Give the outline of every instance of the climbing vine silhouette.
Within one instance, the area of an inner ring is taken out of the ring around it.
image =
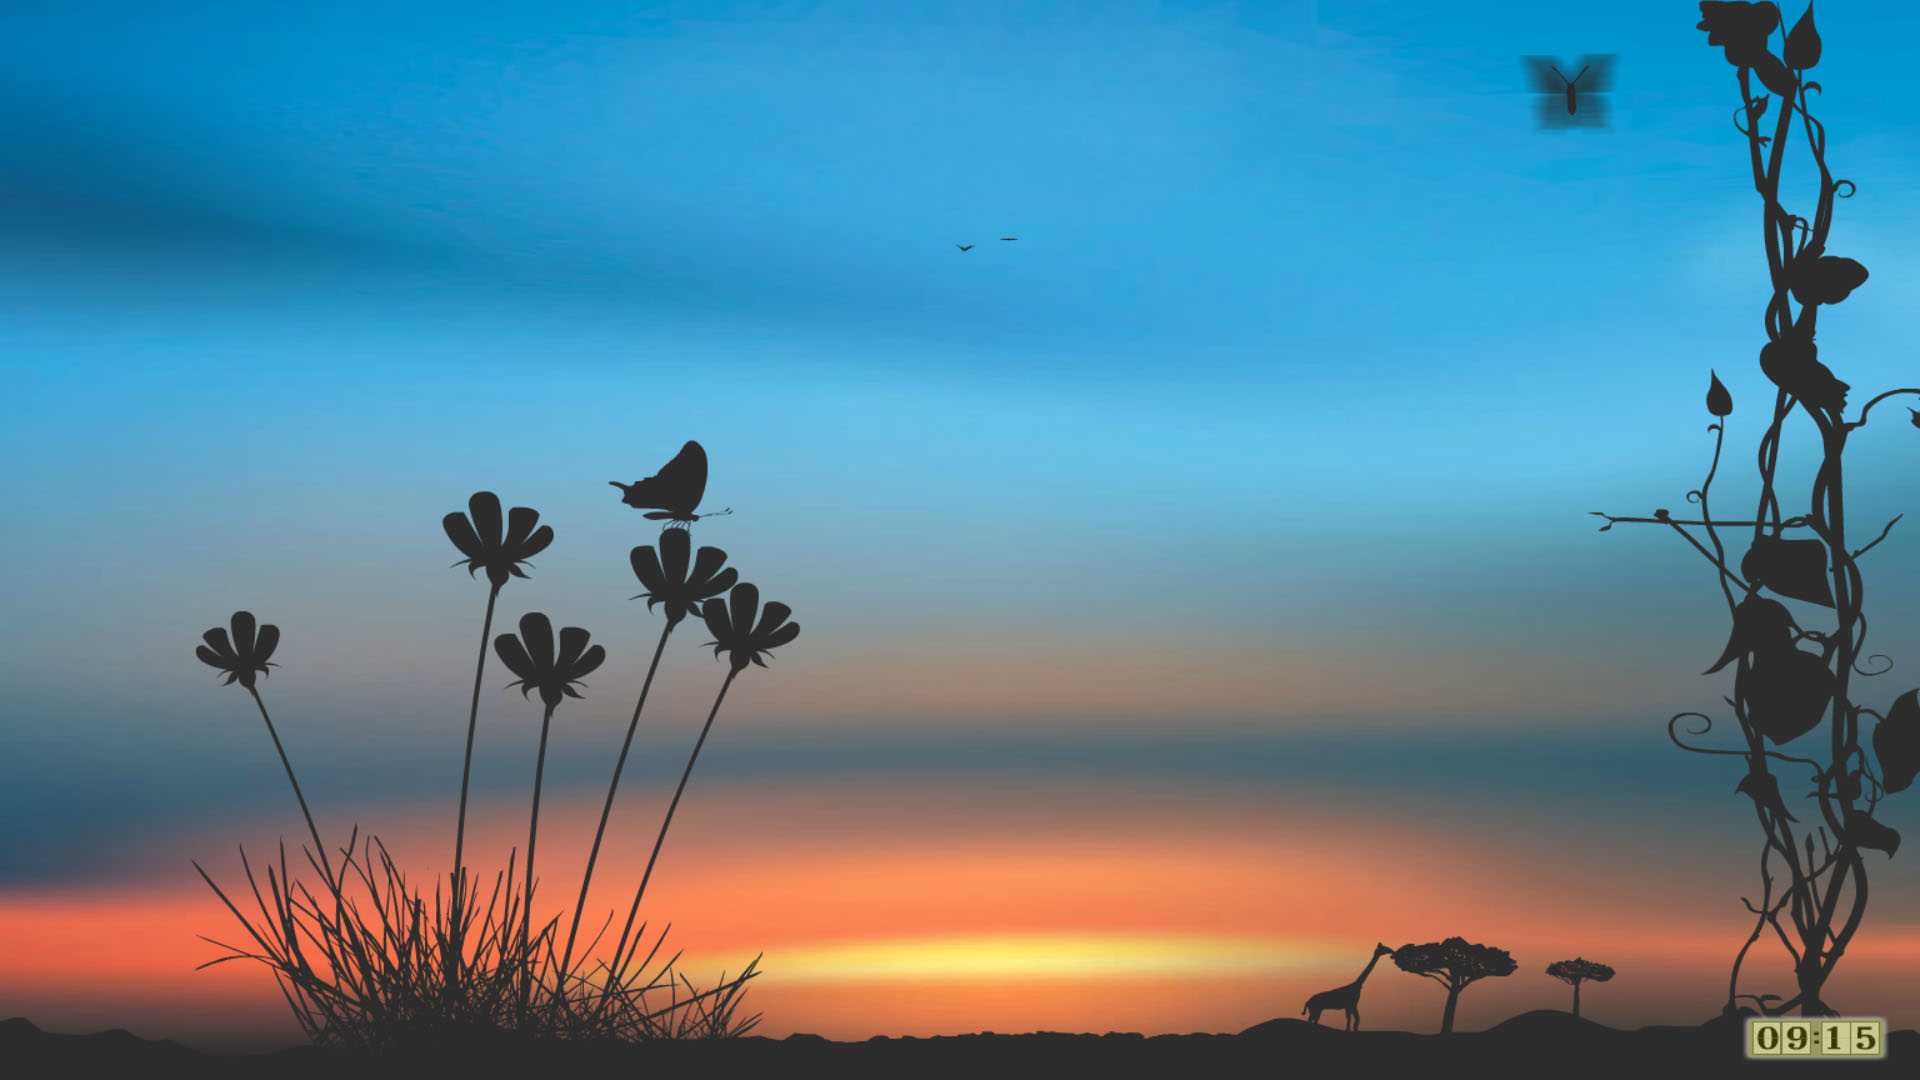
[[[1675,728],[1685,718],[1701,721],[1687,736],[1704,736],[1714,725],[1709,715],[1683,711],[1668,722],[1669,737],[1686,751],[1743,757],[1747,771],[1734,790],[1750,798],[1763,834],[1761,900],[1742,899],[1756,923],[1731,964],[1727,1012],[1742,998],[1754,1000],[1771,1016],[1799,1007],[1804,1016],[1832,1015],[1822,991],[1864,918],[1868,897],[1867,850],[1894,856],[1900,835],[1873,816],[1880,799],[1909,787],[1920,768],[1920,689],[1898,695],[1884,713],[1855,702],[1852,677],[1886,674],[1891,658],[1873,653],[1873,670],[1858,667],[1866,635],[1861,557],[1887,537],[1897,516],[1871,542],[1850,551],[1844,510],[1843,453],[1878,402],[1920,389],[1894,389],[1869,399],[1853,422],[1843,418],[1850,386],[1819,360],[1814,328],[1822,307],[1841,303],[1869,277],[1861,263],[1826,251],[1835,199],[1852,196],[1855,185],[1829,172],[1824,126],[1810,114],[1809,95],[1823,89],[1805,76],[1822,58],[1811,6],[1773,53],[1769,40],[1782,21],[1774,3],[1701,2],[1701,28],[1736,70],[1742,102],[1734,126],[1746,137],[1755,187],[1763,201],[1763,234],[1773,290],[1763,316],[1766,341],[1757,355],[1761,372],[1776,388],[1771,417],[1758,445],[1759,501],[1752,520],[1714,519],[1708,500],[1733,406],[1731,392],[1712,372],[1706,402],[1716,443],[1706,480],[1686,498],[1700,509],[1698,520],[1680,520],[1662,508],[1649,518],[1606,515],[1602,532],[1621,522],[1662,524],[1678,533],[1714,565],[1732,623],[1730,641],[1707,675],[1734,665],[1733,695],[1725,699],[1740,727],[1744,749],[1689,744]],[[1821,454],[1805,512],[1784,517],[1777,482],[1782,430],[1798,409],[1819,433]],[[1798,993],[1790,998],[1738,994],[1740,967],[1751,947],[1770,926],[1793,961]],[[1819,175],[1813,220],[1788,212],[1778,199],[1782,166],[1796,117]],[[1787,807],[1773,763],[1810,769],[1818,815],[1802,823]],[[1778,750],[1817,729],[1824,719],[1829,727],[1825,758],[1802,742],[1791,755]],[[1750,530],[1751,538],[1736,570],[1728,557],[1726,530]],[[1861,717],[1874,719],[1871,760],[1861,744]],[[1762,134],[1761,121],[1777,98],[1772,135]],[[1799,603],[1806,620],[1762,591]],[[1776,898],[1775,860],[1787,878]],[[1812,628],[1813,620],[1831,620],[1830,629]],[[1704,529],[1705,544],[1688,527]]]

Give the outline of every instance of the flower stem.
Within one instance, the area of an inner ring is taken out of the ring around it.
[[[659,641],[616,763],[608,794],[594,839],[564,951],[560,973],[563,991],[570,965],[571,953],[588,893],[589,885],[624,765],[655,674],[669,636],[677,624],[677,620],[669,619]]]
[[[529,836],[528,857],[526,861],[523,918],[521,938],[521,953],[525,967],[525,982],[523,992],[523,1000],[530,995],[533,966],[529,942],[534,873],[535,844],[537,839],[537,825],[546,750],[551,717],[556,706],[548,704],[544,713],[536,767],[536,776],[533,794]]]
[[[315,843],[323,873],[330,890],[338,894],[338,886],[332,873],[330,854],[321,839],[285,751],[257,689],[248,686],[249,693],[253,696],[280,757]]]
[[[718,694],[675,792],[655,843],[620,938],[620,945],[624,946],[674,814],[695,763],[727,691],[740,669],[736,667],[730,670]],[[616,947],[613,970],[620,971],[621,949]]]
[[[456,966],[463,956],[464,920],[460,918],[465,873],[463,863],[464,827],[468,798],[472,750],[477,722],[477,711],[489,641],[491,624],[501,585],[495,583],[491,589],[483,622],[483,630],[478,657],[465,751],[456,835],[456,848],[452,874],[453,878],[451,908],[454,914],[450,953],[444,960],[448,984],[452,982]]]

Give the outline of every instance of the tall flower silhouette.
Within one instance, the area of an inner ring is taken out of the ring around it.
[[[675,812],[697,758],[732,681],[751,663],[766,667],[761,655],[796,639],[800,630],[799,624],[790,622],[791,608],[779,602],[768,602],[761,611],[757,587],[749,582],[735,585],[726,604],[717,599],[704,602],[701,613],[717,641],[704,643],[715,646],[715,654],[730,652],[732,663],[686,766],[657,838],[610,965],[614,972],[624,971],[622,956],[640,903]]]
[[[252,612],[235,611],[230,618],[230,628],[213,627],[203,634],[205,644],[196,647],[196,656],[204,663],[226,673],[225,685],[240,684],[253,697],[273,741],[315,843],[317,858],[330,888],[338,892],[331,868],[331,857],[320,836],[282,743],[256,687],[256,675],[266,673],[271,664],[269,659],[279,643],[280,633],[275,624],[259,624]]]
[[[214,627],[203,634],[206,644],[197,647],[195,655],[205,663],[226,673],[227,677],[223,685],[233,685],[236,681],[250,692],[254,690],[256,674],[267,674],[269,666],[279,666],[268,661],[279,643],[279,628],[271,624],[260,626],[251,612],[237,611],[230,617],[231,637],[227,628]]]
[[[632,598],[646,597],[649,611],[664,604],[666,620],[617,760],[589,857],[562,958],[562,979],[569,968],[572,952],[603,837],[634,734],[667,641],[674,628],[690,613],[698,614],[704,602],[727,591],[738,580],[738,570],[722,567],[727,557],[723,550],[706,545],[700,548],[689,570],[690,540],[686,530],[664,530],[657,546],[635,546],[629,554],[633,573],[648,591]]]
[[[492,492],[481,491],[470,496],[468,514],[450,513],[443,518],[443,530],[464,557],[452,565],[465,565],[471,574],[483,568],[492,582],[485,613],[471,701],[456,832],[456,849],[452,873],[453,911],[462,910],[464,829],[478,707],[492,618],[499,592],[511,576],[527,577],[518,564],[546,549],[555,537],[550,526],[536,526],[540,514],[529,507],[513,507],[503,528],[500,498]],[[461,953],[462,924],[457,922],[444,959],[447,985],[452,985]]]
[[[580,698],[572,685],[599,667],[605,661],[605,650],[597,644],[589,648],[590,632],[578,627],[565,627],[560,631],[557,655],[551,622],[546,615],[534,611],[521,617],[519,635],[503,634],[494,641],[499,657],[518,678],[508,686],[520,686],[524,696],[537,689],[545,705],[536,768],[525,875],[523,918],[521,940],[523,956],[528,948],[538,816],[544,768],[544,759],[553,712],[566,697]],[[529,958],[523,996],[530,993],[533,966]]]

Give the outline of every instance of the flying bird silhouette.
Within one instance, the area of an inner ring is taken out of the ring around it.
[[[1015,241],[1019,239],[1015,237],[1004,237],[999,239],[1003,241]]]
[[[650,520],[666,520],[663,530],[677,526],[685,528],[700,518],[731,514],[730,508],[706,514],[698,514],[694,512],[703,495],[707,480],[708,465],[706,454],[698,442],[689,440],[680,452],[654,475],[629,485],[616,482],[608,482],[623,490],[623,504],[637,508],[657,510],[643,515]]]
[[[964,252],[972,250],[975,245],[964,245],[956,244],[955,246]]]

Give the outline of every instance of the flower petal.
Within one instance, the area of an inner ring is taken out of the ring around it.
[[[229,665],[237,664],[239,659],[232,647],[226,629],[219,627],[215,627],[204,633],[203,638],[216,654],[222,658],[223,662]]]
[[[716,651],[729,647],[734,636],[729,620],[728,610],[725,604],[716,601],[703,604],[702,616],[715,640]]]
[[[260,625],[252,658],[255,664],[264,666],[273,654],[280,640],[280,629],[274,624]]]
[[[517,559],[528,559],[546,549],[552,542],[554,538],[554,532],[550,526],[541,526],[525,542],[512,552],[513,557]]]
[[[583,628],[569,626],[562,628],[559,634],[559,652],[555,662],[554,671],[564,677],[569,678],[574,677],[574,665],[586,649],[591,634]]]
[[[466,515],[457,512],[447,514],[443,520],[443,528],[451,541],[461,553],[470,559],[480,557],[484,551]]]
[[[522,616],[519,624],[521,640],[532,663],[536,677],[543,677],[554,670],[554,641],[551,622],[544,613],[530,612]]]
[[[731,612],[730,622],[736,635],[743,637],[747,635],[753,627],[759,599],[757,587],[750,583],[743,583],[736,586],[729,597]]]
[[[690,595],[695,599],[704,599],[722,594],[733,588],[738,578],[738,571],[733,568],[727,568],[709,581],[695,588]]]
[[[763,638],[789,619],[793,610],[786,604],[779,602],[768,602],[763,608],[760,620],[753,632],[753,636],[757,639]]]
[[[236,611],[231,618],[232,635],[236,656],[244,662],[251,659],[255,642],[257,622],[252,613],[245,611]]]
[[[630,553],[630,562],[635,576],[650,594],[665,592],[665,578],[654,548],[650,546],[635,546]]]
[[[725,551],[715,547],[703,546],[698,550],[693,571],[685,580],[694,585],[703,585],[718,576],[727,558]]]
[[[800,623],[788,623],[775,630],[767,636],[756,641],[759,648],[766,650],[777,648],[794,640],[798,636],[800,629]]]
[[[500,501],[495,493],[483,491],[470,496],[469,509],[474,528],[482,544],[483,549],[498,550],[502,537],[502,513]]]
[[[502,634],[495,638],[495,649],[500,658],[512,673],[519,677],[519,681],[529,680],[536,677],[536,670],[524,647],[514,634]]]
[[[594,645],[572,666],[570,674],[572,678],[582,678],[597,669],[605,661],[606,655],[603,646]]]
[[[203,662],[222,671],[228,670],[231,665],[206,645],[196,646],[196,656]]]
[[[509,513],[508,525],[502,548],[510,552],[516,551],[531,535],[538,521],[539,515],[537,511],[528,507],[513,507]]]
[[[671,584],[677,586],[686,583],[690,541],[685,530],[670,529],[663,532],[658,541],[662,564],[666,579]]]

